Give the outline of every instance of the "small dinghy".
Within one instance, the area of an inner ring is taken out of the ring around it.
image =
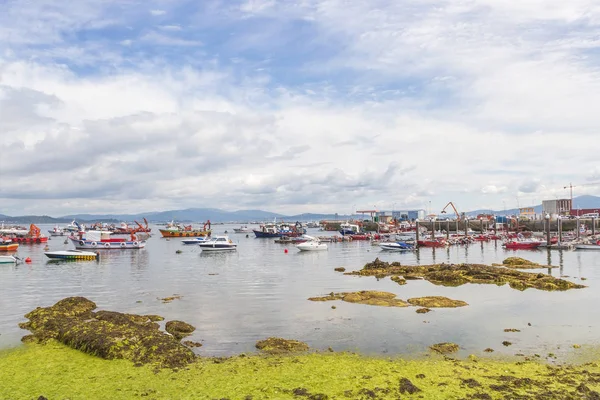
[[[62,251],[53,251],[44,253],[47,257],[51,259],[74,260],[95,260],[99,258],[99,254],[94,252],[85,251],[77,250],[66,250]]]

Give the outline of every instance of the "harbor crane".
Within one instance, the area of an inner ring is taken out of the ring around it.
[[[573,206],[573,188],[577,187],[592,186],[596,185],[600,185],[600,181],[596,181],[598,182],[593,182],[576,185],[572,185],[570,182],[568,186],[564,186],[563,189],[570,189],[570,195],[571,209]]]
[[[457,217],[457,221],[460,221],[461,219],[461,215],[457,210],[457,209],[453,203],[451,202],[449,202],[442,210],[440,213],[446,213],[446,211],[445,211],[448,206],[451,206],[455,213]],[[464,213],[463,214],[464,216]]]

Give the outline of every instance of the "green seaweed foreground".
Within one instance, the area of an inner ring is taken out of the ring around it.
[[[149,365],[138,367],[128,360],[104,360],[67,347],[51,339],[46,345],[31,344],[0,352],[0,399],[36,399],[41,395],[49,400],[62,399],[230,399],[406,399],[413,398],[438,399],[600,399],[600,367],[598,363],[589,363],[584,365],[557,367],[531,361],[511,362],[472,358],[466,361],[459,361],[439,356],[418,360],[370,358],[347,353],[317,353],[294,356],[238,356],[225,359],[201,358],[187,367],[176,371],[168,368],[157,371]]]

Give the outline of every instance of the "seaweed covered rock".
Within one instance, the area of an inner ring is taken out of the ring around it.
[[[407,300],[411,305],[429,308],[453,308],[466,306],[469,304],[460,300],[454,300],[446,297],[440,296],[425,296],[427,297],[411,298]]]
[[[544,265],[540,264],[518,257],[509,257],[503,260],[502,264],[492,264],[495,266],[503,266],[508,268],[525,269],[553,268],[555,267],[548,265]]]
[[[405,285],[407,283],[405,278],[404,278],[400,276],[392,276],[390,279],[400,285]]]
[[[180,321],[174,320],[176,321],[168,321],[165,326],[165,330],[179,340],[185,337],[190,335],[191,333],[195,331],[195,327],[187,323]]]
[[[348,275],[373,276],[379,277],[386,276],[401,276],[407,279],[424,279],[436,285],[451,286],[458,286],[469,283],[482,284],[494,284],[500,286],[507,284],[512,288],[521,291],[530,288],[549,291],[562,291],[571,289],[584,288],[585,286],[577,284],[542,273],[534,274],[507,268],[475,264],[439,264],[419,266],[402,266],[398,263],[388,264],[377,259],[373,262],[368,264],[360,271],[347,272]]]
[[[281,338],[273,337],[268,338],[257,342],[256,344],[256,348],[267,353],[274,354],[301,352],[309,350],[309,348],[307,344],[303,342],[295,340],[290,340]]]
[[[308,300],[315,301],[322,301],[341,300],[346,302],[389,307],[407,307],[408,303],[396,298],[396,295],[392,293],[379,291],[362,291],[358,292],[351,292],[333,293],[333,292],[326,296],[309,298]]]
[[[55,339],[75,349],[106,359],[127,359],[139,364],[154,364],[164,367],[176,368],[185,366],[195,360],[194,353],[171,336],[159,330],[159,325],[146,316],[108,311],[92,312],[96,307],[95,303],[82,297],[70,297],[57,302],[54,306],[36,309],[25,315],[30,321],[19,325],[22,328],[31,331],[32,335],[26,336],[27,340],[34,340],[42,343],[51,339]]]
[[[444,343],[440,343],[430,346],[431,350],[440,354],[447,354],[455,352],[459,350],[459,346],[457,344],[445,342]]]

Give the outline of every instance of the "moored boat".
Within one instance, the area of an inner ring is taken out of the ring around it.
[[[538,248],[543,243],[540,241],[518,241],[512,240],[514,241],[508,241],[502,244],[503,247],[510,250],[533,250]]]
[[[237,244],[232,241],[227,235],[223,235],[221,236],[217,236],[211,239],[199,244],[199,247],[204,251],[235,251],[237,248]]]
[[[99,258],[99,254],[94,252],[85,251],[77,250],[66,250],[62,251],[53,251],[44,253],[47,257],[51,259],[72,260],[95,260]]]
[[[328,248],[327,244],[323,243],[320,242],[320,240],[314,237],[306,235],[302,237],[308,240],[295,246],[300,251],[320,251],[327,250]]]
[[[443,239],[439,239],[437,240],[420,240],[417,242],[418,246],[425,247],[445,247],[447,244],[445,240]]]
[[[585,243],[574,245],[575,249],[580,250],[593,250],[600,251],[600,240],[599,240],[595,243],[589,243],[585,244]]]
[[[210,236],[211,232],[211,225],[209,220],[204,224],[203,229],[193,229],[192,225],[184,226],[177,224],[172,221],[172,222],[168,224],[166,228],[162,229],[159,229],[159,231],[163,237],[197,237]]]
[[[356,224],[351,224],[347,222],[342,224],[341,223],[339,232],[342,236],[349,235],[356,235],[360,233],[360,226]]]
[[[248,228],[248,227],[244,225],[245,226],[241,226],[238,228],[234,228],[234,233],[250,233],[252,230]]]
[[[0,251],[15,251],[18,249],[19,245],[18,243],[14,243],[10,240],[4,240],[0,238]]]
[[[415,247],[411,244],[410,244],[403,242],[384,242],[379,244],[379,246],[382,250],[395,251],[411,251],[415,249]]]
[[[192,245],[196,244],[203,243],[210,240],[209,238],[205,237],[194,237],[196,238],[185,239],[181,241],[182,243],[183,244],[188,245]]]
[[[12,256],[0,255],[0,264],[14,264],[18,262],[18,260],[16,257]]]
[[[65,228],[61,228],[57,226],[56,226],[52,229],[48,230],[48,232],[52,237],[61,236],[69,236],[71,233],[72,232]]]

